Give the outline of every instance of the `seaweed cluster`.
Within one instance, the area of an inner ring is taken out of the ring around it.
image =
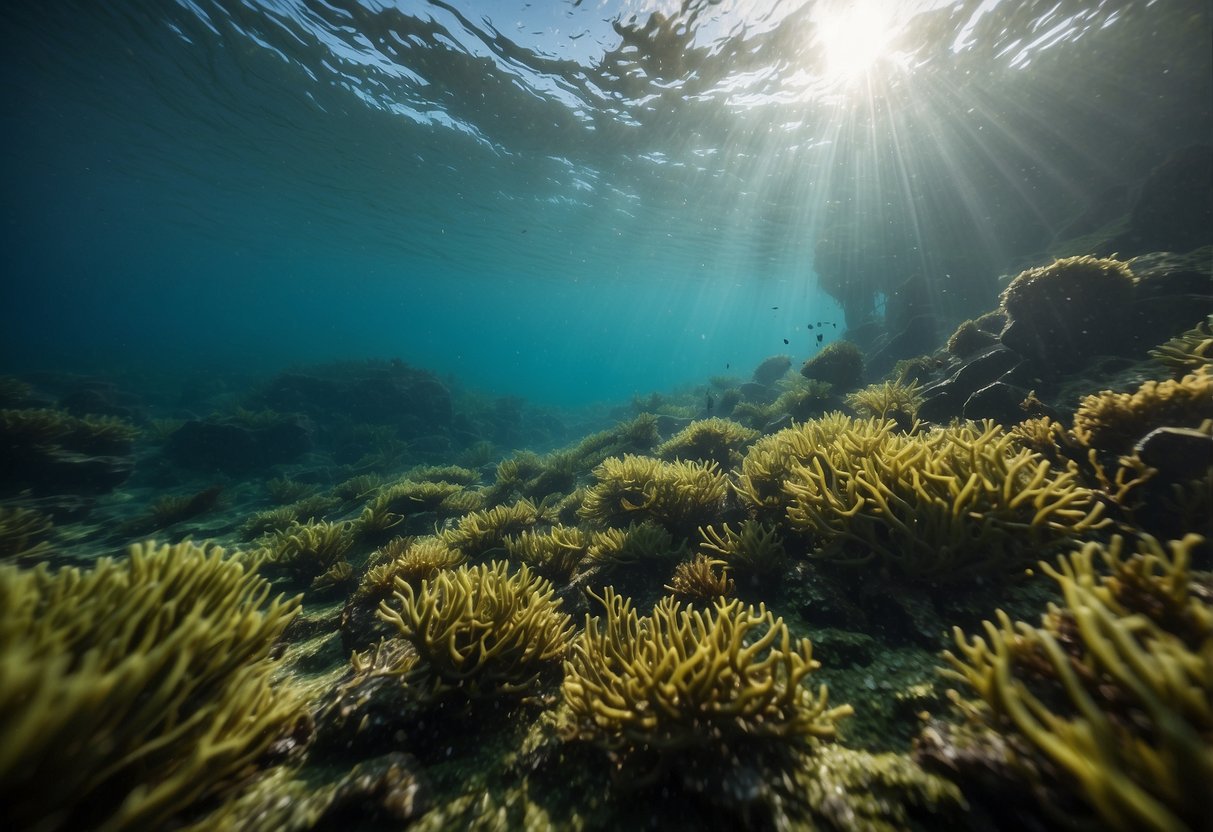
[[[629,601],[608,588],[598,600],[604,608],[604,620],[587,616],[584,631],[575,639],[565,669],[562,697],[570,713],[569,734],[624,757],[641,752],[674,753],[688,749],[710,749],[722,756],[738,753],[747,743],[775,740],[800,741],[834,738],[837,721],[851,712],[849,706],[830,707],[824,684],[815,694],[801,683],[817,666],[809,639],[793,640],[786,626],[763,607],[745,607],[738,601],[719,602],[704,612],[667,597],[659,602],[650,616],[640,617]]]
[[[110,416],[74,416],[65,411],[45,408],[0,409],[0,447],[5,463],[0,470],[0,493],[17,493],[29,490],[41,494],[90,494],[110,492],[128,478],[134,465],[130,455],[140,430],[126,421]]]
[[[1149,351],[1150,356],[1156,361],[1173,372],[1178,377],[1194,372],[1201,368],[1213,365],[1213,316],[1189,330]]]
[[[546,531],[523,530],[517,537],[506,539],[506,550],[511,558],[526,564],[540,574],[552,580],[566,583],[570,581],[575,571],[587,555],[591,536],[578,527],[555,524]]]
[[[681,545],[675,543],[673,536],[662,526],[650,522],[630,523],[626,528],[614,528],[592,532],[586,555],[591,562],[614,565],[645,563],[664,558],[678,558],[682,552]]]
[[[461,517],[454,527],[442,532],[441,537],[447,545],[462,552],[467,558],[476,558],[504,550],[509,540],[549,518],[546,507],[527,500],[521,500],[515,503],[472,512]]]
[[[906,382],[887,380],[863,388],[848,395],[846,399],[847,405],[862,418],[873,418],[881,420],[893,419],[901,426],[907,428],[912,424],[922,400],[919,386],[914,381]]]
[[[849,341],[837,341],[828,345],[813,358],[805,362],[800,371],[805,378],[826,382],[836,389],[843,392],[855,389],[861,382],[864,371],[863,355],[858,346]]]
[[[579,469],[578,457],[574,451],[563,451],[542,456],[529,452],[522,452],[498,464],[494,482],[485,492],[485,502],[492,505],[525,499],[540,501],[551,495],[566,493],[573,489]]]
[[[720,530],[711,525],[700,529],[702,540],[700,548],[721,558],[730,571],[750,580],[758,582],[775,576],[786,566],[787,554],[778,526],[754,520],[745,520],[735,532],[728,523],[721,524]]]
[[[208,550],[190,543],[162,547],[150,543],[133,546],[125,559],[101,559],[90,570],[64,569],[53,574],[43,566],[27,571],[0,565],[0,798],[7,820],[18,828],[59,829],[100,828],[113,830],[159,828],[188,808],[228,792],[303,713],[301,700],[290,684],[271,683],[270,650],[298,610],[299,599],[269,598],[269,584],[217,547]]]
[[[728,489],[728,481],[715,462],[662,461],[647,457],[628,455],[609,458],[593,470],[595,482],[585,494],[580,511],[582,518],[600,527],[619,527],[634,522],[648,521],[658,524],[680,538],[690,537],[698,526],[709,523],[722,509]]]
[[[395,538],[375,553],[372,558],[375,562],[363,575],[355,595],[360,600],[371,600],[376,604],[394,593],[397,579],[416,587],[423,580],[431,579],[443,570],[453,569],[463,564],[466,559],[462,552],[449,546],[439,537]]]
[[[819,417],[831,407],[838,406],[830,383],[800,376],[793,376],[779,381],[780,392],[774,401],[768,402],[749,400],[738,403],[731,410],[731,419],[753,429],[765,430],[769,425],[790,419],[798,421]]]
[[[53,531],[52,519],[35,510],[17,507],[0,507],[0,562],[34,562],[47,556],[50,552],[49,538]]]
[[[553,597],[552,584],[531,572],[525,565],[511,575],[508,563],[496,561],[489,564],[438,572],[432,580],[423,580],[418,590],[397,577],[393,603],[385,601],[380,604],[380,617],[412,644],[421,660],[405,679],[440,694],[455,689],[469,697],[534,691],[544,671],[552,669],[562,658],[572,631],[570,616],[559,611],[561,602]]]
[[[667,461],[680,460],[713,463],[726,471],[740,461],[744,448],[760,436],[758,432],[730,420],[718,418],[710,418],[695,421],[658,447],[656,452],[659,457]]]
[[[1213,371],[1203,366],[1177,380],[1147,381],[1132,393],[1117,393],[1108,391],[1085,397],[1075,412],[1073,430],[1075,438],[1083,445],[1111,452],[1126,452],[1140,439],[1156,427],[1198,427],[1204,420],[1213,419]]]
[[[346,563],[346,554],[354,544],[351,526],[348,522],[311,521],[303,524],[294,524],[271,535],[257,552],[271,565],[289,571],[300,580],[313,580]]]
[[[1079,485],[1076,468],[1054,472],[1050,463],[1016,444],[1015,439],[991,422],[979,427],[963,425],[901,435],[870,421],[864,431],[843,434],[815,446],[805,462],[795,465],[783,486],[787,497],[787,522],[791,528],[812,535],[816,543],[814,557],[832,562],[860,565],[876,560],[908,577],[938,581],[1009,571],[1039,557],[1039,553],[1102,527],[1102,507],[1091,490]]]
[[[984,635],[969,637],[956,628],[957,653],[948,652],[949,676],[965,684],[980,700],[966,706],[971,717],[994,734],[979,734],[973,742],[1006,759],[1014,775],[1033,783],[1031,793],[1041,795],[1054,785],[1038,781],[1053,772],[1067,792],[1080,798],[1082,806],[1072,808],[1067,822],[1082,822],[1092,816],[1111,829],[1195,830],[1207,824],[1207,784],[1213,781],[1213,605],[1192,591],[1189,556],[1199,538],[1192,535],[1165,548],[1147,536],[1127,556],[1125,541],[1118,536],[1107,546],[1094,542],[1042,569],[1061,587],[1062,604],[1051,604],[1037,627],[998,611],[997,621],[984,623]],[[1054,801],[1041,805],[1044,812],[1057,812],[1066,804]],[[1020,739],[1016,745],[997,741],[1002,731]],[[970,751],[963,759],[983,759]]]

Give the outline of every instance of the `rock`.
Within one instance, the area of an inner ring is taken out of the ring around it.
[[[1098,355],[1127,355],[1130,345],[1125,336],[1135,291],[1135,278],[1127,264],[1114,259],[1078,256],[1059,259],[1048,265],[1025,270],[1015,277],[1001,295],[1001,305],[1006,314],[1006,324],[999,336],[1003,344],[1028,359],[1044,374],[1056,376],[1079,370]]]
[[[752,381],[757,384],[768,387],[784,376],[791,366],[791,358],[786,355],[775,355],[763,360],[753,372]]]
[[[357,592],[351,594],[340,613],[339,620],[339,628],[343,651],[347,654],[355,650],[365,650],[380,639],[391,635],[393,630],[377,616],[379,601],[391,595],[368,598]]]
[[[335,828],[346,826],[352,818],[365,818],[381,822],[386,819],[399,824],[414,820],[429,810],[431,802],[431,789],[422,774],[422,767],[412,755],[400,752],[392,752],[382,757],[360,763],[344,778],[333,793],[332,801],[321,816],[317,826],[324,826],[326,821],[335,823]]]
[[[771,402],[776,398],[777,392],[774,388],[754,382],[747,382],[740,386],[739,391],[743,401],[758,404],[765,404]]]
[[[991,419],[1002,425],[1012,425],[1021,421],[1029,415],[1024,411],[1022,404],[1030,391],[1000,381],[996,381],[972,393],[964,405],[962,414],[965,419],[974,420]]]
[[[145,421],[142,405],[137,397],[123,392],[110,382],[86,379],[65,393],[58,402],[59,407],[76,416],[94,415],[111,416],[135,423]]]
[[[265,405],[278,411],[305,413],[321,424],[328,424],[338,417],[356,423],[394,425],[400,437],[406,440],[452,426],[453,408],[449,392],[445,386],[429,373],[411,368],[399,362],[384,364],[361,364],[336,368],[317,368],[315,373],[284,373],[271,381],[262,397]]]
[[[997,333],[992,333],[979,328],[976,323],[970,320],[960,324],[949,338],[946,347],[948,352],[954,356],[961,358],[967,358],[977,353],[988,349],[997,342]]]
[[[1213,243],[1213,146],[1196,145],[1177,150],[1152,171],[1142,185],[1131,209],[1128,229],[1111,243],[1110,248],[1125,254],[1154,251],[1187,251]]]
[[[829,344],[815,356],[804,363],[800,370],[801,375],[808,379],[826,382],[833,388],[832,392],[843,393],[854,389],[860,385],[864,374],[865,364],[862,352],[853,342],[841,340]]]
[[[112,491],[128,479],[134,469],[134,462],[130,456],[101,455],[97,456],[55,447],[39,447],[23,449],[0,449],[0,493],[15,493],[26,490],[35,495],[98,495]]]
[[[937,315],[923,312],[909,319],[889,338],[870,353],[867,361],[869,376],[878,377],[891,369],[898,360],[931,352],[942,342],[943,325]]]
[[[971,396],[979,390],[992,384],[1005,374],[1014,370],[1023,361],[1020,355],[998,343],[962,362],[950,377],[925,389],[923,395],[923,402],[918,411],[919,418],[936,423],[945,422],[966,412],[967,404]],[[1021,416],[1013,421],[1019,421]]]
[[[1213,437],[1196,429],[1171,427],[1160,427],[1149,433],[1136,444],[1135,450],[1140,459],[1148,465],[1159,470],[1162,476],[1173,482],[1186,481],[1202,475],[1213,466]]]
[[[957,416],[963,409],[965,399],[961,399],[949,391],[946,383],[935,388],[929,395],[925,395],[917,413],[918,418],[926,422],[942,424]]]
[[[1131,308],[1128,313],[1125,337],[1130,351],[1138,355],[1205,320],[1213,311],[1213,247],[1206,247],[1185,255],[1157,252],[1133,259],[1129,263],[1137,279]]]
[[[819,627],[813,631],[813,651],[815,660],[821,661],[823,665],[835,670],[869,665],[881,649],[880,644],[871,636],[862,632],[856,632],[827,627]]]
[[[663,414],[656,417],[656,424],[658,435],[664,438],[669,438],[688,426],[693,420],[687,417],[677,417]]]
[[[239,474],[293,461],[312,449],[312,429],[305,419],[285,417],[280,420],[263,426],[240,425],[232,421],[188,421],[170,436],[164,447],[164,453],[178,464],[196,470]]]

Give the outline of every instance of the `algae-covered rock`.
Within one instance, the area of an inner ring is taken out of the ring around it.
[[[1039,365],[1042,371],[1057,373],[1082,367],[1094,356],[1122,354],[1126,347],[1125,330],[1134,295],[1134,274],[1126,264],[1115,259],[1080,256],[1061,259],[1047,266],[1025,270],[1015,277],[1003,292],[1000,303],[1008,321],[999,338],[1003,344]]]
[[[800,371],[805,378],[826,382],[839,392],[846,392],[858,387],[862,380],[864,369],[863,355],[858,347],[850,341],[838,341],[828,345],[815,357],[805,362]]]

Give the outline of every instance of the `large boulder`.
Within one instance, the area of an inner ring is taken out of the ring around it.
[[[1083,367],[1095,355],[1124,355],[1126,326],[1134,295],[1134,276],[1127,264],[1114,259],[1079,256],[1060,259],[1049,265],[1025,270],[1013,279],[1002,294],[1001,307],[1006,316],[1006,324],[1000,336],[1002,344],[1038,365],[1044,374],[1061,374]]]

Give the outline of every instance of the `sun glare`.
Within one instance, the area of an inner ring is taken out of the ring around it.
[[[896,32],[896,13],[897,3],[893,0],[861,0],[849,2],[843,0],[821,5],[815,19],[816,28],[815,37],[824,58],[823,75],[836,81],[849,81],[865,75],[887,56],[888,47]]]

